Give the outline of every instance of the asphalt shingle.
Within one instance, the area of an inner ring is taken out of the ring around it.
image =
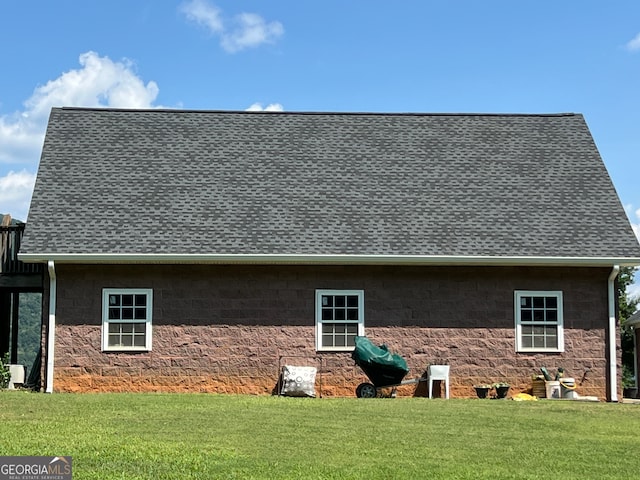
[[[578,114],[545,115],[290,113],[54,108],[51,113],[21,253],[204,254],[301,254],[591,257],[640,257],[640,248],[583,117]]]

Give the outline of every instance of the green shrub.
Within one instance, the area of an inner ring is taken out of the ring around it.
[[[11,375],[9,365],[9,355],[7,352],[1,360],[0,358],[0,388],[4,389],[8,387],[10,380]]]

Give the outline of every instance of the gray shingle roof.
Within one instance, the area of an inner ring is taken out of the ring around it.
[[[594,257],[640,257],[640,248],[584,120],[579,114],[544,115],[289,113],[54,108],[51,112],[21,254],[297,254]]]

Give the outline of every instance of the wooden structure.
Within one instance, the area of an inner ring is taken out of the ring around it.
[[[43,293],[43,280],[44,264],[27,264],[18,260],[18,254],[25,227],[25,223],[12,220],[9,215],[4,215],[0,227],[0,355],[10,352],[10,363],[17,363],[17,357],[19,308],[19,294],[25,292],[38,292]]]

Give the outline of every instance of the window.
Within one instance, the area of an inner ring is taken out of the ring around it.
[[[316,290],[316,350],[335,351],[352,351],[355,345],[354,336],[364,336],[364,292],[360,290]]]
[[[102,338],[102,349],[106,351],[151,351],[151,345],[152,293],[152,289],[103,289],[103,315]]]
[[[563,306],[562,291],[515,291],[516,351],[525,352],[564,352],[563,321]]]

